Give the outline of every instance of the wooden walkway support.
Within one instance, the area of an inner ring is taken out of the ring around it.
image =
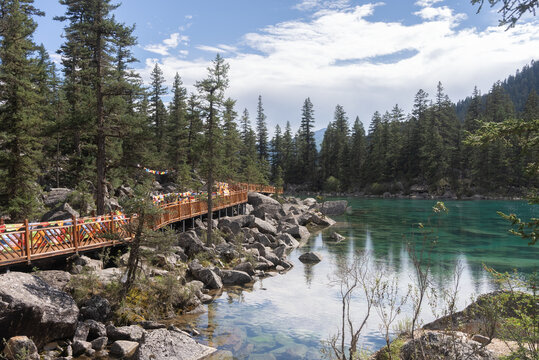
[[[132,238],[129,225],[137,215],[128,218],[121,214],[109,214],[102,216],[94,217],[74,218],[50,223],[29,223],[27,219],[21,224],[1,224],[0,231],[0,268],[14,264],[29,263],[34,260],[49,258],[112,246],[122,243],[130,242]],[[158,205],[164,210],[154,226],[156,230],[170,224],[208,214],[206,199],[196,199],[188,202],[180,201]],[[281,189],[269,186],[250,184],[234,184],[229,194],[215,197],[213,211],[229,208],[247,202],[248,192],[253,191],[265,193],[282,193]]]

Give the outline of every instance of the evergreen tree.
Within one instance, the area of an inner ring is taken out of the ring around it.
[[[281,129],[279,125],[276,125],[273,139],[271,141],[271,149],[272,147],[271,154],[272,154],[271,161],[271,165],[272,179],[274,183],[278,175],[278,168],[281,173],[280,176],[282,181],[282,173],[283,143]]]
[[[188,178],[188,169],[186,156],[187,144],[187,132],[188,132],[186,115],[187,99],[187,92],[178,73],[176,73],[172,89],[173,91],[172,100],[169,106],[169,116],[168,131],[169,147],[167,154],[171,161],[170,167],[176,170],[176,180],[183,184]]]
[[[165,81],[162,70],[160,68],[156,62],[150,77],[151,78],[150,99],[150,112],[155,133],[155,140],[157,152],[161,153],[163,149],[163,144],[165,140],[166,114],[161,98],[161,96],[166,94],[167,88],[163,85]]]
[[[238,174],[240,170],[241,164],[238,160],[240,159],[241,141],[240,135],[237,128],[236,119],[238,115],[234,108],[236,101],[230,98],[229,98],[224,102],[223,125],[223,144],[224,150],[222,179],[227,181],[230,180],[238,180]]]
[[[104,214],[105,208],[107,157],[106,148],[107,144],[106,139],[115,127],[114,120],[121,117],[116,106],[117,98],[125,95],[125,89],[119,88],[116,79],[118,75],[114,66],[114,51],[118,49],[113,46],[118,42],[118,35],[123,34],[123,43],[124,47],[132,46],[136,40],[131,36],[132,29],[122,24],[118,23],[111,13],[120,5],[112,5],[110,0],[60,0],[60,4],[67,5],[66,14],[55,19],[62,21],[68,21],[66,28],[66,42],[62,47],[61,52],[66,55],[64,63],[72,90],[85,106],[74,104],[72,115],[77,119],[76,123],[85,126],[78,129],[79,135],[83,133],[87,135],[95,134],[95,166],[97,175],[96,188],[96,204],[98,214]],[[79,120],[92,120],[85,123]]]
[[[366,157],[366,146],[365,131],[362,123],[360,122],[359,117],[356,117],[352,130],[351,141],[350,171],[349,174],[351,181],[351,185],[358,187],[362,184],[362,170],[363,170]]]
[[[304,102],[302,109],[302,116],[300,128],[298,134],[298,146],[299,156],[302,162],[300,168],[303,179],[302,183],[315,184],[316,182],[316,166],[317,152],[313,129],[314,125],[314,113],[313,104],[308,97]]]
[[[229,82],[228,75],[229,66],[219,54],[218,54],[208,69],[208,76],[204,80],[196,82],[196,86],[200,94],[201,108],[206,121],[205,126],[202,171],[207,181],[207,189],[208,197],[207,201],[208,215],[207,243],[211,245],[213,224],[213,202],[212,195],[215,179],[219,177],[221,170],[223,148],[220,140],[222,136],[220,129],[220,118],[224,101],[224,92],[227,87]]]
[[[269,155],[268,142],[268,133],[266,123],[266,116],[264,112],[261,95],[260,94],[258,98],[257,111],[256,125],[257,131],[257,147],[260,159],[263,160],[267,160]]]
[[[42,70],[33,56],[36,49],[32,36],[37,26],[32,17],[44,15],[33,6],[33,0],[7,0],[2,2],[2,15],[0,19],[0,122],[3,126],[0,130],[0,147],[1,151],[0,160],[0,172],[2,184],[2,205],[10,216],[13,221],[18,221],[35,215],[38,208],[38,197],[39,189],[35,182],[38,176],[40,152],[42,143],[39,139],[41,125],[40,121],[43,113],[43,99],[36,79]]]
[[[200,102],[198,98],[194,93],[188,98],[186,115],[187,119],[187,160],[190,170],[193,170],[197,168],[200,162],[200,156],[203,146],[203,124],[199,110]]]

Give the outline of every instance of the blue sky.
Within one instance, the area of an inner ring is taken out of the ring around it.
[[[140,62],[134,66],[147,82],[154,64],[159,63],[169,84],[177,71],[190,92],[195,81],[204,77],[210,60],[219,52],[231,64],[229,96],[237,100],[238,113],[247,107],[253,121],[258,94],[262,95],[270,129],[290,121],[295,129],[299,125],[301,105],[306,97],[310,97],[315,107],[316,128],[325,127],[332,118],[335,105],[342,104],[352,121],[357,114],[367,128],[374,110],[385,111],[398,103],[406,112],[410,111],[414,94],[421,88],[433,95],[438,81],[442,82],[451,99],[455,101],[469,95],[475,84],[485,93],[494,81],[504,78],[532,60],[539,58],[539,24],[533,16],[523,19],[516,28],[508,31],[497,26],[499,16],[495,9],[485,8],[479,15],[469,1],[419,0],[415,1],[393,0],[374,2],[346,0],[202,0],[194,1],[162,0],[125,0],[115,13],[118,20],[129,25],[136,24],[135,34],[139,40],[134,52]],[[35,40],[45,45],[56,61],[60,58],[55,53],[63,41],[61,37],[63,24],[51,19],[63,13],[63,6],[54,0],[35,0],[35,5],[46,12],[46,16],[39,19]]]

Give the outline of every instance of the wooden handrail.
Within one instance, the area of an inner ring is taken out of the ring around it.
[[[30,223],[26,220],[21,224],[10,224],[0,227],[0,267],[45,258],[53,257],[115,245],[119,242],[113,238],[118,238],[125,242],[131,242],[131,236],[125,227],[137,216],[126,217],[122,214],[111,214],[102,216],[78,218],[74,217],[66,220],[44,223]],[[193,201],[178,201],[158,204],[164,211],[153,228],[159,229],[176,222],[207,214],[206,200],[197,199]],[[230,191],[229,195],[221,195],[217,197],[213,211],[219,210],[248,202],[248,191],[255,191],[267,193],[282,193],[281,189],[270,186],[251,184],[235,184],[230,187],[236,191]],[[112,233],[119,236],[103,236],[108,233]]]

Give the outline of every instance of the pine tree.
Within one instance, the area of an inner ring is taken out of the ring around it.
[[[256,125],[257,133],[257,147],[260,159],[263,160],[267,160],[269,152],[268,145],[268,134],[266,122],[266,115],[264,114],[264,110],[262,102],[262,98],[260,94],[258,98],[257,111]]]
[[[229,98],[224,102],[223,125],[223,144],[224,150],[222,179],[227,181],[230,180],[238,180],[238,175],[241,165],[240,159],[241,141],[240,135],[237,128],[236,119],[238,115],[234,108],[236,101],[230,98]]]
[[[204,154],[203,159],[203,172],[207,181],[207,188],[208,198],[207,202],[208,210],[208,219],[207,242],[211,244],[213,224],[213,202],[212,195],[215,178],[220,175],[223,149],[220,140],[221,136],[220,131],[220,118],[224,101],[224,92],[227,87],[229,82],[228,75],[229,66],[219,54],[218,54],[208,69],[208,75],[206,79],[199,81],[195,85],[200,94],[201,106],[206,121],[205,126]]]
[[[203,146],[203,124],[199,110],[200,102],[198,98],[195,94],[191,94],[188,100],[186,113],[187,119],[187,160],[190,170],[193,170],[197,168],[200,162],[200,156]]]
[[[2,126],[0,133],[1,142],[0,169],[0,173],[2,180],[2,192],[6,200],[1,203],[13,221],[18,221],[35,215],[38,208],[38,195],[39,189],[35,182],[38,175],[41,142],[39,138],[41,126],[42,106],[43,99],[40,95],[36,78],[41,69],[32,57],[36,49],[32,36],[37,26],[32,17],[44,15],[33,6],[33,0],[7,0],[2,2],[2,15],[0,19],[0,122]]]
[[[125,96],[126,92],[124,88],[118,88],[117,73],[114,66],[114,44],[118,44],[118,34],[123,34],[122,42],[125,47],[133,46],[135,39],[130,35],[133,29],[117,22],[111,13],[120,5],[112,5],[109,0],[60,0],[60,3],[67,6],[66,14],[55,19],[69,22],[65,29],[66,35],[66,42],[62,47],[61,52],[67,56],[63,62],[75,96],[83,103],[84,107],[73,103],[72,115],[77,119],[78,128],[78,134],[95,135],[95,166],[97,174],[96,189],[96,204],[98,214],[103,214],[105,210],[107,158],[106,148],[108,138],[116,127],[114,121],[124,115],[118,113],[115,100],[119,97]],[[80,120],[92,120],[85,123]]]
[[[316,180],[315,176],[316,172],[316,166],[317,152],[313,129],[314,125],[314,115],[313,104],[308,97],[304,102],[302,109],[302,116],[301,123],[298,135],[298,141],[299,155],[302,161],[301,167],[303,179],[303,183],[315,184]]]
[[[282,181],[282,171],[283,145],[281,129],[279,125],[276,125],[273,138],[271,141],[271,167],[272,179],[274,183],[278,175],[278,169],[280,169],[280,176]]]
[[[361,185],[363,181],[362,174],[366,157],[366,146],[365,131],[362,123],[360,122],[359,117],[356,117],[352,130],[351,141],[350,171],[349,174],[351,184],[357,187]]]
[[[167,155],[171,159],[170,167],[176,170],[176,181],[180,183],[186,182],[188,178],[188,170],[186,154],[187,146],[187,127],[186,110],[187,92],[178,73],[176,73],[172,89],[173,95],[169,108],[168,139],[169,141]]]
[[[164,107],[162,103],[161,96],[166,94],[167,88],[163,85],[165,81],[162,70],[160,68],[156,62],[150,77],[151,78],[150,97],[150,112],[155,133],[155,140],[157,152],[161,153],[164,147],[163,144],[165,140],[166,114],[164,111]]]

